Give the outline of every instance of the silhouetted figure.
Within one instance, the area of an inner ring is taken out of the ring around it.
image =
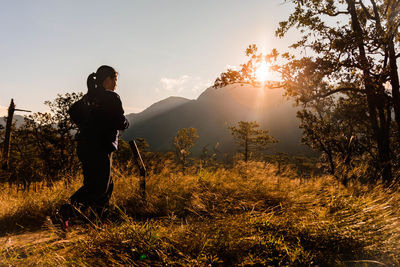
[[[77,151],[78,157],[82,164],[83,174],[84,178],[82,187],[77,190],[70,198],[70,204],[64,204],[60,209],[59,214],[62,218],[63,228],[68,227],[68,221],[76,209],[83,211],[89,208],[97,214],[100,215],[105,207],[107,206],[113,190],[113,182],[111,176],[112,152],[116,150],[118,146],[118,140],[119,130],[124,130],[128,128],[129,124],[124,114],[121,101],[119,95],[115,93],[117,77],[118,73],[112,67],[104,65],[98,68],[97,72],[89,75],[87,81],[88,92],[78,101],[71,106],[69,113],[72,121],[78,125],[79,131],[77,134]]]

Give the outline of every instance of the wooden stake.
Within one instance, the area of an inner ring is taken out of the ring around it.
[[[32,112],[27,110],[15,109],[15,105],[13,99],[11,99],[11,101],[10,105],[8,109],[8,114],[7,118],[6,127],[5,137],[3,150],[2,169],[7,170],[8,170],[10,157],[11,136],[11,129],[14,112],[17,111],[30,112]]]
[[[15,105],[13,99],[11,99],[11,101],[10,105],[8,109],[8,115],[6,125],[6,129],[4,142],[3,153],[2,168],[7,171],[9,164],[10,142],[11,136],[11,131],[12,121],[15,109]]]
[[[145,189],[146,185],[146,168],[144,163],[140,154],[140,152],[134,139],[129,142],[135,160],[138,165],[140,172],[141,178],[139,182],[139,186],[141,195],[144,202],[146,199],[146,193]]]

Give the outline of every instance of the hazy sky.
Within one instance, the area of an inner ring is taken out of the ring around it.
[[[17,107],[37,111],[46,111],[43,101],[55,99],[57,93],[76,92],[86,92],[86,77],[103,63],[112,66],[120,73],[117,90],[121,97],[126,113],[137,112],[160,100],[172,95],[194,99],[211,84],[220,73],[229,65],[235,66],[245,62],[244,51],[249,44],[255,43],[262,49],[268,51],[272,48],[285,49],[295,40],[293,35],[280,40],[273,35],[280,21],[286,19],[293,7],[282,0],[143,0],[110,1],[46,0],[0,0],[1,5],[0,14],[0,115],[4,114],[11,98],[15,100]]]

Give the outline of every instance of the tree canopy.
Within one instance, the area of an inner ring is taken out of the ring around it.
[[[400,23],[400,2],[392,0],[286,0],[295,5],[295,9],[288,19],[280,23],[276,33],[277,37],[284,37],[290,29],[294,28],[300,31],[302,37],[290,47],[290,52],[280,53],[276,50],[267,55],[258,53],[256,47],[251,44],[245,53],[251,58],[235,75],[229,70],[218,78],[215,83],[216,88],[230,83],[251,81],[252,73],[248,73],[248,66],[254,66],[254,62],[261,60],[271,62],[273,70],[280,74],[282,80],[266,87],[283,87],[287,96],[294,97],[302,109],[298,115],[301,120],[304,131],[303,141],[312,147],[321,151],[332,173],[341,175],[364,164],[371,179],[375,180],[380,178],[387,183],[393,182],[395,177],[394,173],[399,171],[398,145],[400,138],[400,93],[397,60],[400,56],[399,46],[400,36],[398,30]],[[354,178],[354,171],[350,176],[346,175],[345,180]],[[344,170],[337,166],[346,166]]]
[[[197,129],[192,127],[188,127],[190,128],[184,128],[178,131],[176,136],[174,138],[174,142],[173,142],[175,149],[178,161],[178,162],[182,164],[183,171],[185,168],[185,164],[186,166],[188,156],[191,154],[191,150],[199,136],[197,134]]]
[[[243,121],[239,121],[236,126],[229,127],[234,138],[238,146],[238,150],[244,157],[244,161],[246,162],[249,160],[251,152],[262,151],[268,148],[270,144],[278,142],[274,137],[270,136],[267,130],[259,129],[259,124],[255,121],[251,122]]]

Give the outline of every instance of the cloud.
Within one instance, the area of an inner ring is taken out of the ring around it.
[[[172,78],[161,78],[160,82],[166,91],[173,91],[180,92],[184,90],[184,86],[191,78],[190,76],[186,75],[182,75],[182,76],[176,79]]]
[[[200,77],[192,77],[188,75],[181,75],[180,77],[176,78],[170,78],[164,77],[160,79],[160,86],[155,89],[156,93],[159,93],[163,91],[166,91],[175,93],[190,92],[190,91],[195,92],[201,91],[207,88],[212,85],[212,81],[205,81]]]

